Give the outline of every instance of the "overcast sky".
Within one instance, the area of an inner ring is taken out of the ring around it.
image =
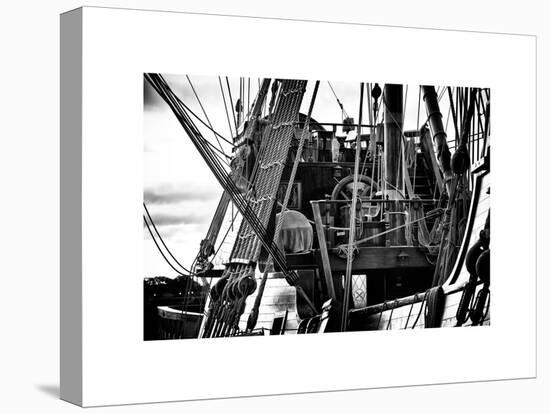
[[[171,111],[151,87],[144,80],[144,199],[159,231],[174,255],[186,268],[190,266],[207,231],[222,192],[221,187],[198,153]],[[189,75],[190,79],[216,132],[231,140],[230,132],[218,78],[214,77],[204,77]],[[327,82],[321,82],[312,117],[321,122],[342,122],[341,111]],[[144,229],[145,276],[176,276],[175,272],[166,264],[158,252],[146,229]],[[359,103],[359,82],[335,82],[331,84],[349,116],[358,119]],[[182,101],[204,120],[204,116],[185,75],[178,76],[164,75],[165,79]],[[418,112],[419,86],[404,87],[407,94],[404,129],[416,129],[419,112],[421,125],[427,118],[422,103]],[[300,112],[307,113],[314,82],[309,82]],[[239,94],[239,78],[230,78],[230,85],[234,104]],[[254,99],[260,81],[256,78],[250,81],[251,86],[250,101]],[[441,102],[441,110],[445,121],[447,120],[448,104],[446,93]],[[204,136],[217,145],[212,133],[196,122]],[[217,261],[218,265],[226,258],[231,246],[224,246]],[[367,106],[364,102],[364,123],[368,123]],[[225,151],[230,154],[229,146],[221,141]],[[225,77],[221,77],[228,101]],[[452,140],[451,120],[447,131]],[[246,91],[244,97],[244,108],[248,108]]]

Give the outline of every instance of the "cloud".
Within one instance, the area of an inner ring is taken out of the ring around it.
[[[144,84],[144,110],[155,110],[163,108],[164,102],[158,94],[144,77],[143,80]]]
[[[151,214],[152,218],[154,222],[157,227],[167,226],[188,225],[202,224],[210,220],[210,216],[208,212],[202,211],[195,212],[190,212],[178,214],[179,213],[161,213]]]
[[[180,231],[180,228],[176,226],[162,226],[158,224],[157,223],[155,219],[155,224],[161,235],[163,239],[167,239],[172,238],[177,236]],[[150,239],[151,235],[149,231],[147,230],[145,222],[144,221],[143,227],[144,225],[144,236],[146,239]],[[151,226],[151,231],[152,231],[154,235],[154,230]],[[162,231],[158,229],[162,227]]]
[[[173,186],[160,185],[156,188],[146,188],[144,191],[144,202],[149,205],[155,204],[159,205],[180,203],[186,201],[210,201],[220,197],[219,190],[220,189],[204,187],[198,188],[190,187],[189,184],[184,185],[182,184],[178,190],[171,187]]]

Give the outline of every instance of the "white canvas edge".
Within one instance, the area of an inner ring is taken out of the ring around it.
[[[535,37],[291,21],[91,8],[85,8],[83,20],[82,251],[82,304],[83,406],[289,393],[512,378],[526,378],[536,376],[535,241]],[[442,329],[400,332],[368,332],[323,335],[319,337],[240,338],[219,340],[142,342],[142,234],[140,205],[142,196],[142,72],[245,75],[358,80],[416,84],[487,86],[492,88],[492,259],[493,287],[491,326],[471,329]],[[307,39],[308,50],[315,57],[315,51],[330,50],[341,56],[353,56],[347,61],[326,59],[318,66],[295,46],[300,38]],[[509,227],[510,217],[517,217],[517,206],[506,202],[511,188],[522,188],[522,215],[517,226]],[[236,60],[232,49],[234,39],[247,38],[247,47],[263,57],[244,52]],[[518,158],[516,153],[519,146],[531,149]],[[358,52],[367,49],[376,59]]]

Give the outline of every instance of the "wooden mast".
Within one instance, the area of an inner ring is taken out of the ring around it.
[[[402,134],[403,128],[403,86],[395,84],[386,84],[384,88],[384,147],[385,197],[395,202],[388,204],[388,219],[390,228],[396,228],[403,225],[405,221],[402,204],[397,201],[403,198],[404,193],[403,176],[402,150],[403,140]],[[389,233],[389,239],[392,246],[399,246],[406,245],[405,232],[404,226],[396,230]]]
[[[422,88],[423,98],[425,105],[432,138],[436,145],[437,157],[441,171],[442,171],[447,193],[450,194],[450,186],[453,175],[451,168],[451,156],[447,141],[447,134],[446,134],[443,122],[443,118],[439,108],[437,92],[433,86],[424,85]]]

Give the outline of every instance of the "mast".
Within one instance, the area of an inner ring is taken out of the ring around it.
[[[349,304],[349,298],[351,290],[352,267],[353,253],[353,244],[355,243],[356,217],[356,211],[358,192],[358,188],[357,184],[359,179],[360,157],[361,149],[361,129],[363,109],[364,83],[360,83],[359,123],[356,138],[355,155],[354,172],[354,176],[350,214],[350,223],[348,243],[345,281],[345,285],[343,302],[343,317],[341,323],[341,331],[345,331],[347,327]]]
[[[402,177],[402,168],[404,168],[402,160],[402,147],[403,115],[402,111],[403,105],[403,86],[395,84],[386,84],[384,88],[384,147],[385,197],[395,202],[388,204],[388,218],[390,229],[405,225],[405,218],[403,212],[402,204],[396,201],[403,198],[404,188]],[[405,232],[404,226],[388,234],[392,246],[406,245]]]
[[[437,157],[441,171],[442,171],[447,193],[450,194],[450,185],[453,174],[451,167],[451,156],[447,141],[447,134],[446,134],[443,122],[443,118],[439,108],[438,97],[434,86],[423,85],[422,88],[423,96],[433,141],[434,141],[436,145]]]
[[[214,245],[218,237],[221,226],[231,199],[230,195],[224,190],[219,202],[213,219],[208,230],[206,237],[201,242],[199,251],[196,260],[198,271],[205,270],[209,270],[210,265],[209,258],[214,252]],[[261,111],[271,82],[271,78],[264,78],[253,106],[252,112],[250,116],[249,123],[243,135],[242,142],[247,143],[251,138],[257,127],[257,122],[261,115]],[[234,173],[238,176],[245,173],[241,165]]]

